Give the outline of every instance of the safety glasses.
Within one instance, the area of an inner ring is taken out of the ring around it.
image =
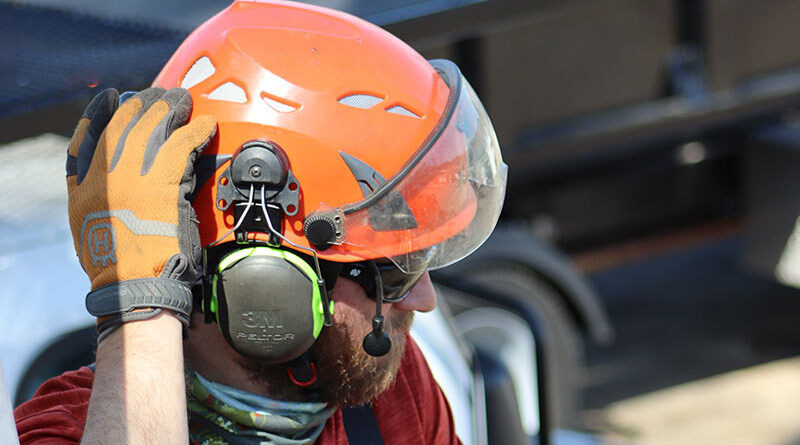
[[[380,260],[370,261],[343,264],[339,276],[347,278],[359,284],[373,301],[377,298],[376,282],[379,282],[382,290],[384,303],[396,303],[405,299],[425,271],[421,271],[409,274],[405,273],[389,260]],[[379,280],[375,280],[376,272]]]

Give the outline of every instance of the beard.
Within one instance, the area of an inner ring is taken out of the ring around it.
[[[413,320],[414,312],[404,312],[394,317],[385,319],[384,330],[392,339],[392,347],[387,354],[381,357],[374,357],[367,354],[362,347],[363,337],[371,331],[371,319],[365,320],[358,316],[348,317],[330,326],[323,328],[319,336],[309,351],[316,368],[317,380],[307,387],[301,387],[293,383],[288,376],[285,364],[268,364],[256,359],[242,358],[239,364],[249,372],[251,380],[265,387],[271,397],[284,400],[325,402],[330,405],[339,406],[352,406],[366,404],[391,386],[396,377],[405,348],[405,341]]]

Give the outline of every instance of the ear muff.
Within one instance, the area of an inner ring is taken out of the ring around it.
[[[224,337],[235,350],[245,356],[264,360],[270,363],[284,363],[299,356],[310,348],[320,333],[324,322],[323,304],[317,282],[317,275],[312,267],[299,256],[291,252],[268,246],[256,246],[234,250],[221,258],[211,284],[210,311],[215,314],[218,325]],[[329,309],[333,313],[333,301]]]

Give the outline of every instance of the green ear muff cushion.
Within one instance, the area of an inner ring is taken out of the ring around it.
[[[294,253],[266,246],[257,246],[237,250],[227,255],[220,261],[217,274],[214,278],[211,308],[216,313],[218,325],[229,344],[241,354],[273,363],[282,363],[297,357],[310,348],[322,329],[324,317],[316,273],[307,263]]]

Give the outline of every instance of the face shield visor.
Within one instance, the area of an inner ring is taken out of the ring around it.
[[[417,274],[425,270],[447,266],[469,255],[485,241],[496,225],[503,203],[508,168],[503,162],[495,132],[484,108],[473,90],[452,61],[435,60],[430,62],[451,89],[445,112],[434,130],[422,146],[401,169],[384,184],[363,200],[334,209],[340,219],[341,235],[335,243],[390,259],[404,274]]]

